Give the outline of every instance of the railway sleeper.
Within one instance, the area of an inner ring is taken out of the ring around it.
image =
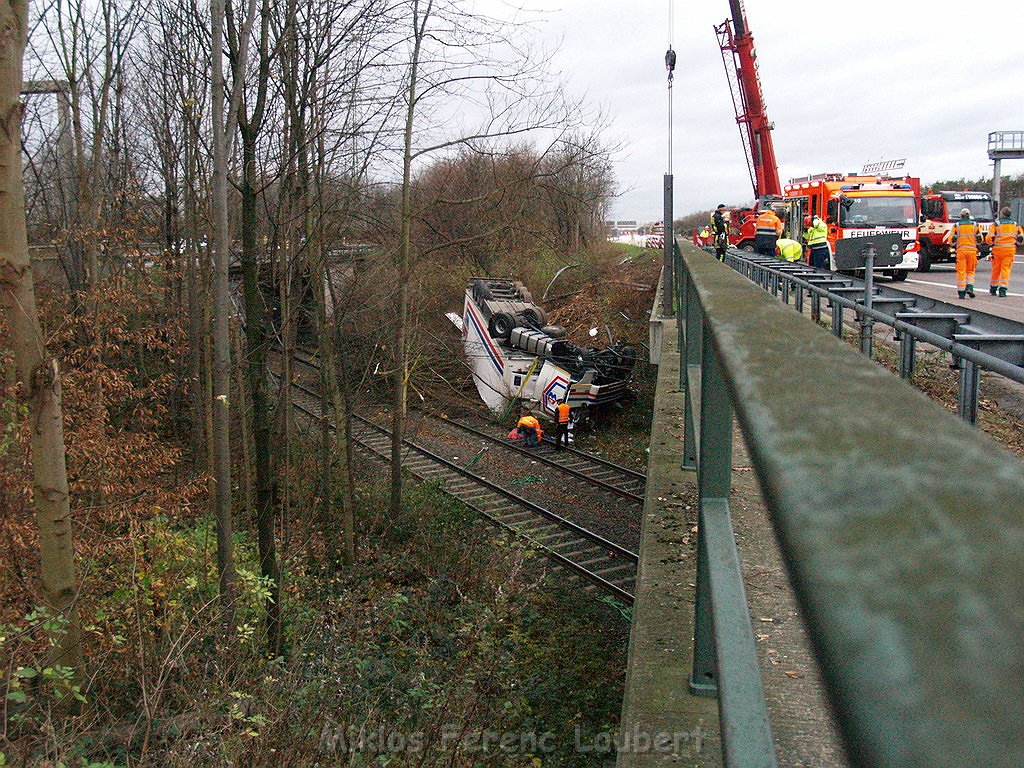
[[[635,564],[627,562],[624,562],[609,568],[605,568],[595,571],[596,574],[607,580],[607,577],[612,574],[620,572],[626,569],[635,570]]]
[[[558,551],[559,554],[577,563],[582,558],[591,558],[597,553],[598,549],[584,540],[576,538],[569,538],[564,541],[551,545],[552,549]]]
[[[600,556],[594,557],[585,561],[577,561],[577,564],[584,567],[589,567],[603,562],[607,562],[612,558],[611,554],[602,548],[600,551]]]

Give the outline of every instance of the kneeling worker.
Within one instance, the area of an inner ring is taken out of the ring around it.
[[[802,260],[803,250],[802,245],[797,241],[786,238],[779,238],[776,243],[776,256],[788,262],[796,262]]]
[[[543,433],[539,422],[532,414],[527,411],[519,420],[516,428],[519,433],[524,439],[526,447],[533,447],[540,443]]]

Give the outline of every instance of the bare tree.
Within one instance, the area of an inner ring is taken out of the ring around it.
[[[227,8],[226,0],[211,0],[212,122],[213,175],[211,187],[213,218],[212,236],[214,269],[213,413],[214,417],[213,444],[215,491],[215,515],[217,531],[217,556],[221,595],[226,626],[233,627],[234,620],[235,577],[232,538],[232,516],[230,422],[230,327],[232,308],[229,293],[229,254],[231,244],[228,213],[228,160],[242,93],[249,44],[257,7],[256,0],[249,0],[237,41],[237,55],[232,73],[234,87],[228,104],[226,98],[227,85],[224,70],[224,43]]]
[[[558,83],[545,71],[550,56],[531,49],[521,38],[522,28],[466,12],[455,0],[407,0],[396,7],[397,18],[409,28],[402,93],[404,115],[401,150],[401,180],[394,277],[396,286],[392,358],[391,514],[401,511],[402,481],[401,464],[406,417],[409,376],[408,338],[410,300],[417,256],[412,235],[415,211],[414,165],[442,153],[464,147],[483,152],[492,151],[499,142],[546,132],[566,132],[582,115],[565,103]]]
[[[43,599],[52,611],[65,617],[68,629],[59,643],[55,662],[80,671],[79,631],[75,605],[77,592],[62,418],[60,375],[58,361],[47,352],[37,313],[32,268],[28,253],[20,141],[23,106],[19,97],[22,85],[23,60],[27,39],[27,4],[22,0],[8,0],[0,4],[0,122],[0,300],[11,326],[17,376],[29,406],[34,495],[39,538]]]

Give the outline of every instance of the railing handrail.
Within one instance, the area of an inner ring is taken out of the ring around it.
[[[1024,472],[1020,461],[895,377],[695,247],[680,244],[683,306],[693,304],[698,314],[687,312],[686,324],[700,323],[704,367],[710,354],[741,426],[853,765],[890,767],[1024,765],[1024,506]],[[708,409],[713,390],[703,392],[699,411]]]

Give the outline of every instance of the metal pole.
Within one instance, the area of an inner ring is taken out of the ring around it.
[[[663,278],[662,317],[670,317],[674,315],[673,299],[674,295],[673,266],[674,241],[673,228],[673,112],[673,76],[676,60],[676,54],[671,46],[671,28],[670,30],[670,44],[665,56],[665,62],[668,75],[668,147],[667,172],[664,177],[663,236]],[[670,17],[670,28],[673,21]]]
[[[992,189],[992,195],[998,207],[1001,207],[1001,203],[1000,199],[1001,193],[1001,160],[997,158],[994,161],[994,173]]]
[[[962,359],[959,381],[958,406],[958,416],[971,424],[977,424],[980,382],[980,367],[971,360]]]
[[[670,317],[674,315],[673,299],[674,295],[673,255],[674,243],[674,236],[672,232],[672,226],[673,206],[672,202],[673,188],[673,178],[671,173],[664,175],[663,248],[663,296],[662,317]]]
[[[873,243],[868,243],[864,252],[865,262],[865,292],[864,305],[865,309],[870,310],[872,305],[873,281],[873,268],[875,252]],[[860,326],[860,349],[868,358],[872,357],[873,326],[874,321],[868,312],[863,312]]]

